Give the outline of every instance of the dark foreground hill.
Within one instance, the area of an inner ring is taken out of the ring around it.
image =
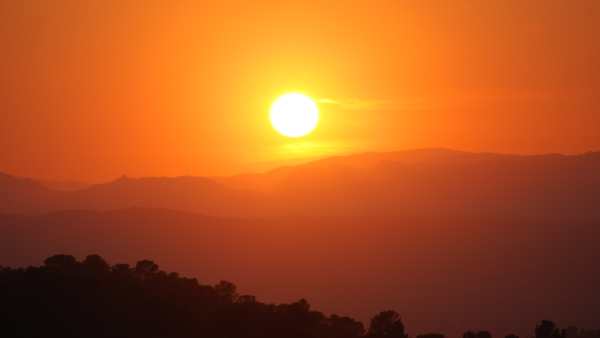
[[[110,261],[133,261],[139,257],[158,257],[163,266],[213,283],[222,278],[242,282],[245,291],[268,301],[287,302],[304,296],[324,311],[355,316],[365,322],[376,310],[395,308],[402,312],[408,326],[421,332],[428,330],[445,332],[454,337],[471,327],[488,329],[497,335],[515,332],[524,337],[531,329],[531,323],[542,318],[552,318],[564,325],[600,327],[596,309],[600,308],[600,270],[597,263],[600,259],[600,223],[590,218],[552,219],[546,215],[509,215],[497,220],[478,214],[468,218],[456,216],[407,217],[403,222],[323,219],[250,220],[218,218],[174,211],[138,208],[102,212],[92,211],[66,211],[40,215],[0,215],[0,265],[11,266],[33,265],[54,252],[71,252],[81,257],[90,251],[105,252]]]
[[[305,299],[289,304],[272,305],[259,302],[252,296],[237,295],[235,285],[222,281],[213,286],[200,284],[196,279],[181,277],[177,274],[160,271],[154,262],[147,260],[139,261],[133,268],[126,264],[108,265],[100,256],[90,255],[80,264],[73,256],[57,255],[47,258],[43,267],[22,269],[0,269],[0,328],[3,337],[34,337],[87,338],[104,337],[155,338],[204,337],[216,338],[237,337],[276,338],[283,337],[344,338],[361,337],[364,332],[362,324],[348,317],[326,316],[319,312],[311,310]]]
[[[142,260],[132,267],[127,264],[110,265],[99,255],[89,255],[80,263],[71,255],[55,255],[46,259],[43,266],[23,269],[0,268],[0,329],[3,337],[107,338],[111,337],[170,338],[195,337],[222,338],[409,338],[398,312],[390,310],[381,312],[373,317],[367,331],[361,323],[351,318],[325,314],[311,309],[309,303],[303,299],[287,304],[269,304],[258,301],[254,296],[238,294],[234,284],[222,280],[213,286],[199,283],[197,279],[182,277],[178,274],[164,272],[151,260]],[[561,330],[551,321],[542,321],[534,330],[535,338],[600,338],[600,331],[579,330],[573,327]],[[492,338],[488,331],[464,332],[463,338]],[[443,333],[416,334],[416,338],[444,338]],[[519,338],[512,334],[505,338]]]

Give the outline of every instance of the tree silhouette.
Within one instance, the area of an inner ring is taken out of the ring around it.
[[[99,271],[104,272],[109,270],[110,268],[109,264],[101,257],[96,254],[92,254],[94,255],[88,255],[84,260],[82,263],[85,267],[91,270]]]
[[[490,332],[488,331],[479,331],[477,332],[473,331],[469,330],[471,331],[467,331],[463,334],[463,338],[492,338],[492,336]]]
[[[535,333],[535,337],[538,338],[561,338],[563,337],[563,333],[557,328],[554,322],[547,320],[543,320],[540,324],[536,326]]]
[[[221,281],[213,287],[219,297],[223,299],[224,301],[229,302],[233,302],[237,300],[238,296],[236,292],[237,287],[232,283],[230,282],[225,281]]]
[[[347,317],[341,317],[334,314],[329,319],[328,323],[331,328],[330,330],[331,332],[329,336],[333,338],[344,338],[361,337],[365,334],[365,330],[363,324],[354,320],[354,319]]]
[[[440,333],[426,333],[428,334],[423,334],[417,335],[417,338],[445,338],[445,335]]]
[[[127,274],[131,272],[131,268],[129,264],[116,264],[110,269],[114,272],[118,274]]]
[[[385,337],[392,338],[408,338],[405,332],[405,328],[398,313],[392,310],[389,310],[378,313],[375,317],[372,318],[368,332],[366,337],[375,338],[381,338]]]
[[[57,254],[48,258],[44,262],[45,266],[49,268],[59,269],[63,270],[66,269],[70,269],[74,268],[77,264],[77,262],[74,256],[61,254]]]
[[[141,275],[148,275],[157,272],[159,268],[157,264],[150,260],[142,260],[137,262],[135,269],[136,273],[140,274]]]
[[[328,317],[317,311],[311,310],[309,303],[303,299],[293,303],[276,305],[261,303],[252,295],[238,296],[234,283],[222,281],[213,286],[201,285],[196,279],[181,277],[176,273],[168,273],[160,270],[157,264],[150,260],[140,260],[133,269],[127,264],[116,264],[111,267],[100,255],[89,255],[80,263],[71,255],[57,255],[47,258],[43,267],[22,269],[4,268],[0,270],[0,327],[3,331],[2,337],[53,337],[68,338],[72,337],[101,338],[116,337],[172,338],[195,337],[226,338],[359,338],[364,336],[364,329],[361,323],[351,318],[332,315]]]
[[[0,337],[97,338],[121,337],[138,338],[186,338],[190,337],[229,338],[408,338],[399,314],[393,310],[384,311],[373,317],[366,333],[363,324],[351,318],[334,315],[327,316],[311,309],[309,302],[304,299],[285,304],[269,304],[260,302],[252,295],[238,296],[234,283],[222,281],[213,286],[200,284],[195,278],[188,278],[160,270],[157,264],[150,260],[140,260],[133,269],[127,264],[109,265],[100,255],[89,255],[80,263],[71,255],[55,255],[46,259],[43,266],[23,269],[0,268]],[[560,331],[552,321],[542,321],[535,329],[535,338],[600,338],[600,331],[579,330],[573,327]],[[466,331],[462,338],[492,338],[488,331]],[[445,338],[440,332],[417,335],[417,338]],[[519,338],[513,334],[505,338]]]

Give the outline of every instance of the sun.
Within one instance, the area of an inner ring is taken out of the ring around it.
[[[288,137],[299,137],[307,135],[316,128],[319,118],[318,108],[315,102],[307,96],[299,93],[287,93],[277,98],[272,105],[270,111],[270,117],[271,123],[274,129],[281,134]]]

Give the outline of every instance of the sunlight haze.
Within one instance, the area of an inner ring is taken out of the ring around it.
[[[81,1],[2,1],[0,5],[0,68],[4,85],[0,109],[4,112],[0,126],[0,148],[4,148],[2,170],[28,176],[61,179],[106,180],[125,174],[136,176],[159,175],[224,175],[269,168],[268,163],[284,164],[288,158],[314,158],[340,153],[434,147],[517,153],[583,152],[600,148],[598,98],[598,67],[588,67],[600,54],[593,25],[600,19],[600,3],[592,0],[560,1],[356,1],[350,6],[342,2],[320,1],[291,2],[269,1],[144,1]],[[277,94],[293,91],[308,92],[318,102],[324,117],[316,130],[303,141],[314,145],[314,152],[297,155],[285,154],[285,149],[302,147],[273,134],[270,124],[264,118]]]

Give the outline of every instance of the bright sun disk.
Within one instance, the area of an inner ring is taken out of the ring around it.
[[[272,105],[270,111],[270,118],[273,128],[281,134],[290,137],[298,137],[305,136],[316,128],[318,122],[319,116],[317,105],[312,99],[305,95],[297,93],[288,93],[277,98]]]

